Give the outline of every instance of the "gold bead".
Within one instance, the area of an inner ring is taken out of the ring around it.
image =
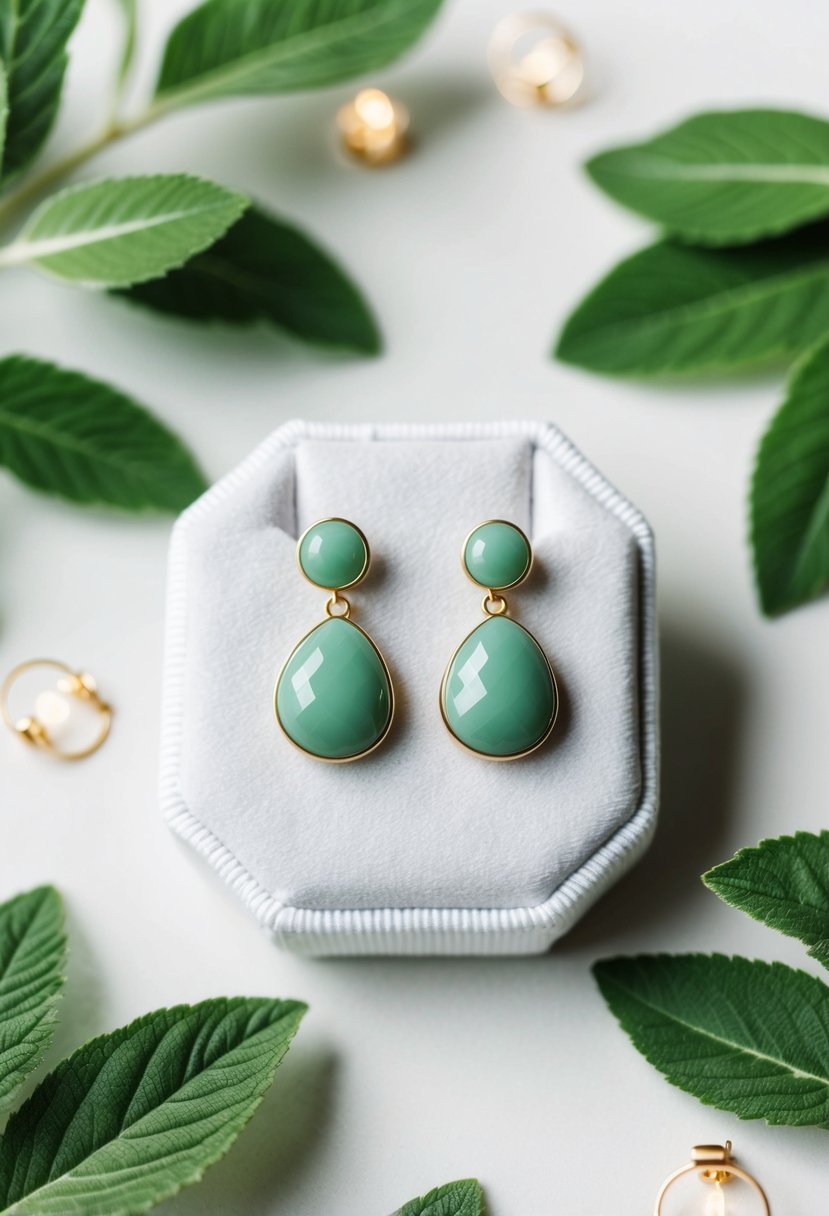
[[[337,125],[345,148],[349,154],[371,166],[377,166],[393,162],[403,154],[407,146],[406,134],[409,124],[409,115],[406,108],[377,88],[367,88],[360,91],[354,99],[341,107],[337,115]]]

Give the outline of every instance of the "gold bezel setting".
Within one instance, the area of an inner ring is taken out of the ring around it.
[[[371,555],[369,543],[363,531],[352,521],[343,517],[329,516],[315,521],[304,530],[297,540],[295,551],[295,561],[298,569],[303,578],[312,586],[334,593],[347,590],[360,584],[365,578],[370,567]],[[357,577],[350,582],[333,587],[316,582],[307,575],[302,566],[300,559],[301,547],[307,535],[322,524],[331,522],[342,523],[353,529],[359,536],[363,544],[365,552],[365,559],[363,567]]]
[[[445,708],[446,688],[452,666],[459,651],[477,630],[489,623],[490,615],[486,619],[477,623],[462,640],[453,652],[446,666],[440,686],[439,703],[442,720],[454,742],[466,752],[484,759],[496,762],[506,762],[523,758],[538,750],[549,738],[555,726],[560,711],[560,693],[554,670],[546,653],[531,631],[519,622],[510,617],[508,619],[528,635],[541,652],[549,671],[555,696],[555,709],[543,734],[530,748],[504,755],[497,755],[476,749],[463,742],[454,731],[448,720]]]
[[[294,748],[313,759],[330,764],[341,764],[353,762],[366,756],[381,746],[391,730],[395,714],[395,702],[394,683],[386,660],[382,652],[368,633],[346,615],[327,616],[312,627],[294,646],[282,665],[275,681],[273,696],[273,703],[275,719],[284,736]],[[380,659],[389,686],[389,711],[385,727],[376,741],[368,748],[345,757],[325,757],[298,744],[288,732],[279,714],[277,695],[281,679],[295,653],[314,632],[331,620],[343,620],[352,627],[358,630],[374,649]]]
[[[503,592],[521,585],[529,576],[532,570],[534,562],[534,554],[532,545],[526,533],[517,525],[510,521],[499,518],[483,520],[473,527],[466,535],[462,544],[460,554],[460,561],[462,569],[467,578],[476,586],[492,592]],[[482,528],[492,524],[500,524],[510,528],[521,536],[525,542],[529,556],[527,566],[519,578],[506,585],[491,586],[481,582],[473,577],[466,566],[465,557],[467,546],[473,535]]]

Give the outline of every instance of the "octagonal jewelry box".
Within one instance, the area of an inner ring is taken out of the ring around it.
[[[658,740],[653,542],[645,519],[548,423],[389,426],[340,426],[295,422],[284,425],[179,518],[171,542],[163,708],[161,807],[170,826],[208,861],[281,944],[308,954],[515,954],[544,952],[642,854],[652,836],[657,812]],[[368,577],[349,594],[354,621],[367,630],[386,658],[394,683],[397,708],[393,728],[379,749],[353,764],[322,764],[290,745],[273,718],[275,676],[296,642],[323,618],[326,594],[299,577],[295,562],[296,538],[315,520],[334,516],[352,520],[367,535],[373,556]],[[535,635],[553,665],[562,698],[558,722],[546,744],[524,759],[497,764],[458,748],[440,718],[439,691],[445,663],[481,617],[480,596],[461,571],[458,551],[469,530],[486,519],[510,519],[529,535],[535,556],[531,577],[508,595],[510,615]]]

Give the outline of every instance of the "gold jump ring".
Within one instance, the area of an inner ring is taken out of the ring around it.
[[[508,605],[503,595],[497,594],[490,590],[488,590],[482,601],[482,607],[484,612],[490,616],[500,616],[505,614],[508,610]]]
[[[335,589],[326,603],[325,607],[326,615],[331,618],[349,619],[351,608],[350,602],[344,596],[340,596]],[[338,605],[342,605],[342,611],[336,611]]]

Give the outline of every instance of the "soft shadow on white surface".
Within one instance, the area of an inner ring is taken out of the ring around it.
[[[107,984],[101,960],[96,953],[95,944],[76,915],[72,902],[64,897],[68,951],[65,985],[60,1005],[54,1043],[47,1060],[49,1067],[90,1039],[115,1027],[103,1024],[103,1011],[106,1007]]]
[[[604,948],[615,936],[640,931],[658,919],[665,927],[688,916],[688,900],[699,893],[701,873],[724,858],[723,842],[739,782],[742,762],[742,727],[747,695],[747,677],[734,654],[668,622],[663,622],[660,636],[662,763],[659,822],[652,846],[641,863],[606,895],[562,943],[560,949]]]

